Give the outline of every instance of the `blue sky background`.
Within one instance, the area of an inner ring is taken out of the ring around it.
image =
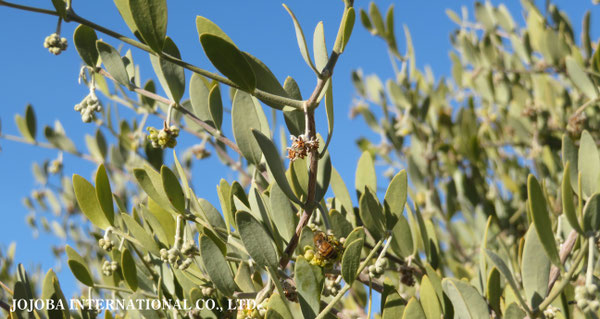
[[[81,63],[72,43],[72,33],[77,24],[63,23],[62,36],[69,38],[69,49],[58,56],[51,55],[42,45],[45,37],[55,31],[56,17],[0,7],[0,28],[4,45],[0,53],[0,92],[2,96],[0,111],[3,133],[19,135],[13,119],[15,113],[23,113],[26,104],[31,103],[35,108],[38,120],[38,139],[43,140],[41,132],[44,125],[51,125],[58,118],[80,150],[85,150],[84,136],[95,132],[95,125],[82,123],[79,114],[72,109],[87,93],[87,88],[76,83]],[[304,99],[309,95],[316,82],[314,75],[304,62],[299,52],[292,22],[279,1],[257,1],[224,0],[220,1],[170,1],[168,32],[180,49],[183,59],[203,68],[214,70],[204,55],[196,33],[195,16],[202,15],[217,23],[236,43],[238,47],[256,56],[268,65],[281,82],[290,74],[299,83]],[[37,186],[31,171],[32,162],[56,158],[57,152],[0,139],[0,204],[3,227],[0,233],[0,247],[4,250],[12,241],[17,242],[16,260],[30,269],[39,264],[45,272],[50,267],[61,269],[58,274],[67,296],[76,291],[76,283],[65,263],[57,264],[49,247],[65,244],[54,236],[42,233],[36,240],[25,221],[27,210],[20,201]],[[357,20],[352,37],[335,70],[334,76],[335,130],[330,148],[332,162],[344,179],[348,188],[353,189],[355,166],[360,154],[354,141],[361,136],[367,136],[377,142],[379,138],[370,132],[362,120],[350,120],[348,114],[352,99],[355,95],[350,79],[350,71],[361,67],[365,74],[377,73],[383,80],[393,76],[384,42],[370,35]],[[395,4],[396,33],[400,50],[404,52],[403,23],[411,30],[419,68],[430,65],[436,77],[449,75],[451,66],[448,54],[450,48],[449,33],[457,27],[445,14],[446,7],[460,13],[460,6],[466,6],[472,18],[474,1],[429,0],[425,1],[397,1],[381,0],[376,2],[384,14],[390,4]],[[334,42],[343,6],[342,0],[291,0],[287,3],[299,20],[311,47],[313,29],[320,20],[324,21],[329,52]],[[222,176],[231,181],[238,175],[225,167],[214,156],[207,160],[196,162],[193,181],[197,194],[219,207],[216,186]],[[75,1],[73,6],[79,15],[128,36],[132,36],[111,1]],[[585,10],[592,9],[592,31],[598,27],[600,9],[588,0],[554,2],[570,16],[578,39]],[[65,154],[66,176],[76,173],[90,179],[96,166]],[[142,82],[154,76],[147,53],[133,48],[134,61],[141,66]],[[519,1],[509,0],[505,3],[516,21],[523,25],[522,9]],[[319,132],[325,136],[327,129],[324,111],[321,106],[317,119]],[[29,0],[18,3],[52,8],[50,1]],[[180,152],[195,141],[186,137],[176,149]],[[117,48],[121,43],[105,35],[97,35]],[[230,138],[231,118],[226,115],[224,125]],[[355,8],[368,8],[368,2],[356,0]],[[159,126],[161,121],[154,119],[148,125]],[[188,84],[192,73],[186,72]],[[599,34],[593,31],[593,42]],[[121,106],[121,114],[127,114]],[[169,162],[171,153],[166,152]],[[264,110],[270,115],[269,107]]]

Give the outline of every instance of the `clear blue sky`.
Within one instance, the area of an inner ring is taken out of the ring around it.
[[[13,118],[15,113],[23,113],[26,104],[31,103],[35,108],[38,120],[38,138],[42,139],[41,129],[59,119],[80,150],[85,150],[84,134],[93,134],[96,128],[93,124],[84,124],[73,108],[87,93],[87,88],[76,82],[81,63],[72,43],[72,32],[77,25],[72,23],[63,24],[63,36],[69,38],[69,49],[59,56],[51,55],[42,45],[45,37],[55,31],[56,18],[39,14],[0,7],[0,27],[2,31],[4,47],[0,52],[0,80],[2,133],[18,134]],[[170,1],[168,33],[179,47],[184,60],[207,69],[212,69],[200,46],[195,26],[195,16],[202,15],[217,23],[236,43],[238,47],[255,55],[268,65],[281,82],[289,75],[297,80],[306,99],[315,84],[314,75],[304,62],[299,52],[291,19],[278,1],[225,1]],[[75,282],[65,263],[56,263],[51,254],[50,245],[64,245],[55,236],[42,234],[36,240],[25,222],[26,210],[20,200],[37,186],[31,172],[32,162],[56,158],[57,152],[0,139],[0,175],[1,185],[0,198],[4,228],[0,233],[0,246],[3,250],[13,241],[17,242],[16,260],[30,269],[39,263],[44,271],[51,267],[58,269],[62,285],[67,295],[75,291]],[[366,74],[375,73],[385,80],[393,75],[384,42],[370,35],[357,20],[351,40],[337,65],[334,76],[334,96],[336,119],[336,128],[330,150],[333,163],[344,179],[348,188],[353,188],[355,165],[360,155],[354,141],[362,135],[378,140],[361,120],[349,120],[348,113],[354,93],[350,80],[350,71],[360,67]],[[449,74],[451,65],[448,56],[450,48],[449,35],[457,26],[446,17],[445,8],[459,12],[462,5],[468,6],[471,17],[474,1],[396,1],[382,0],[376,2],[384,14],[391,2],[395,4],[396,32],[400,49],[404,52],[404,40],[402,24],[406,24],[412,33],[419,69],[430,64],[436,77]],[[328,49],[332,47],[343,5],[342,1],[304,0],[286,2],[298,18],[310,42],[317,22],[324,20]],[[226,168],[214,156],[207,160],[197,162],[193,180],[197,194],[219,207],[216,186],[222,176],[230,181],[238,175]],[[74,1],[74,8],[81,16],[126,35],[131,35],[111,1]],[[564,0],[556,2],[570,17],[577,35],[580,34],[582,17],[586,9],[592,9],[592,29],[598,28],[600,9],[588,0],[569,1]],[[66,175],[77,173],[89,179],[95,169],[93,165],[66,154],[65,159]],[[147,53],[132,48],[134,61],[140,65],[143,80],[154,76]],[[507,0],[506,4],[516,21],[522,24],[523,20],[519,1]],[[325,115],[322,111],[317,117],[319,133],[326,135],[327,129]],[[52,8],[49,0],[37,1],[20,1],[20,3],[37,6],[43,3],[46,8]],[[107,36],[98,35],[117,48],[119,42]],[[193,141],[187,138],[177,149],[182,153],[184,145],[190,146]],[[369,2],[356,0],[356,8],[366,8]],[[224,119],[226,131],[231,127],[229,116]],[[161,123],[155,119],[148,124],[157,126]],[[47,219],[52,220],[52,214],[46,213]],[[185,74],[189,83],[190,73]]]

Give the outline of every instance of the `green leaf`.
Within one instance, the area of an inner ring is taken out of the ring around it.
[[[94,285],[91,273],[84,259],[72,248],[68,245],[66,245],[65,248],[68,260],[68,265],[75,278],[85,285],[89,287],[93,287]]]
[[[360,198],[359,203],[359,211],[360,217],[363,223],[369,232],[373,237],[376,241],[380,240],[385,230],[385,218],[381,206],[369,188],[364,188],[365,191]]]
[[[316,74],[321,74],[314,65],[309,53],[308,48],[304,34],[300,25],[294,14],[287,5],[283,4],[284,7],[289,14],[293,21],[294,26],[296,34],[297,42],[300,49],[301,54],[303,58],[307,64]]]
[[[211,281],[212,281],[217,289],[226,296],[231,297],[237,288],[230,268],[223,254],[218,247],[209,237],[203,235],[199,237],[200,254],[202,261]]]
[[[393,229],[397,220],[403,218],[404,208],[407,198],[407,175],[405,170],[402,170],[392,178],[384,197],[384,210],[387,223],[387,229]]]
[[[111,76],[118,82],[123,85],[129,88],[130,84],[129,77],[125,66],[123,61],[120,55],[117,50],[110,45],[100,40],[96,40],[96,48],[106,69]]]
[[[66,8],[67,4],[66,4],[65,0],[52,0],[52,3],[58,14],[58,16],[64,20],[66,20],[67,16],[67,12]]]
[[[258,113],[260,106],[255,104],[256,103],[252,96],[245,92],[238,90],[235,94],[232,105],[232,125],[234,138],[244,158],[255,165],[259,164],[261,159],[262,153],[259,144],[250,134],[252,129],[262,131],[261,125]]]
[[[355,187],[359,198],[367,186],[372,192],[376,192],[377,188],[376,172],[374,166],[373,158],[369,152],[364,151],[358,161],[355,178]]]
[[[575,208],[573,200],[573,190],[572,190],[570,173],[571,173],[570,167],[571,163],[567,161],[563,171],[563,175],[562,179],[561,188],[562,202],[563,212],[571,226],[575,230],[580,234],[583,235],[583,231],[580,225],[577,217]]]
[[[201,16],[196,16],[196,24],[198,35],[200,36],[203,34],[211,34],[219,37],[233,44],[235,44],[220,27],[210,20],[206,18]]]
[[[327,87],[325,98],[325,108],[327,117],[328,129],[328,133],[326,142],[322,152],[328,149],[329,144],[332,138],[334,127],[334,111],[333,96],[332,85],[331,80]]]
[[[419,301],[413,296],[409,300],[404,310],[402,317],[402,319],[424,318],[427,316],[426,315]]]
[[[365,240],[366,234],[365,235],[364,227],[360,226],[362,227],[357,227],[353,230],[351,232],[347,237],[344,243],[344,248],[345,248],[351,243],[358,239],[360,239]]]
[[[443,289],[452,303],[454,310],[455,318],[488,318],[489,316],[487,303],[474,287],[467,283],[454,278],[443,278],[442,283]]]
[[[329,219],[331,223],[331,229],[333,233],[336,238],[340,238],[342,237],[346,238],[350,233],[353,230],[352,225],[339,211],[335,209],[331,209],[329,212]]]
[[[200,41],[207,56],[213,65],[224,75],[246,92],[253,92],[256,87],[256,80],[255,75],[251,66],[241,51],[232,43],[216,35],[206,33],[200,35]]]
[[[273,319],[294,319],[284,299],[275,291],[269,298],[266,309],[267,309],[266,318]]]
[[[226,229],[226,225],[221,215],[217,209],[209,202],[205,199],[200,198],[198,201],[200,207],[207,221],[214,227],[218,227]]]
[[[349,7],[344,13],[340,26],[334,47],[334,51],[340,54],[343,52],[346,46],[349,41],[353,28],[355,21],[355,11],[353,7]]]
[[[97,196],[93,185],[84,178],[74,173],[73,178],[73,187],[76,199],[82,212],[96,226],[102,229],[106,229],[112,225],[111,220],[103,210]]]
[[[527,184],[529,208],[532,214],[533,221],[538,235],[546,253],[549,258],[556,266],[560,267],[563,265],[560,262],[552,228],[552,223],[550,219],[545,200],[544,194],[537,180],[533,175],[529,175]]]
[[[294,277],[298,294],[299,301],[303,317],[306,318],[315,318],[320,309],[320,297],[324,278],[321,267],[311,265],[303,256],[298,256],[296,262],[294,272]]]
[[[179,103],[185,91],[185,75],[184,68],[161,57],[150,54],[151,63],[159,81],[164,90],[167,94],[170,100]],[[162,51],[174,57],[179,59],[181,58],[180,51],[170,37],[166,37],[162,49]]]
[[[285,171],[284,169],[276,147],[271,140],[256,129],[252,129],[252,132],[264,155],[271,173],[276,182],[283,192],[287,195],[289,199],[302,206],[303,204],[294,194],[285,175]]]
[[[305,126],[305,116],[303,111],[295,108],[289,107],[284,107],[283,111],[285,124],[288,129],[290,134],[296,136],[300,136],[298,135],[304,134]]]
[[[138,287],[137,272],[135,261],[129,250],[126,247],[121,253],[121,268],[123,277],[127,285],[132,291],[136,291]]]
[[[284,97],[288,97],[288,94],[284,88],[280,83],[272,72],[262,61],[257,58],[246,52],[243,52],[255,75],[256,81],[256,88],[269,93],[279,96]],[[264,103],[269,106],[280,110],[284,108],[284,105],[279,104],[267,101],[261,100]]]
[[[352,285],[352,284],[356,278],[360,263],[361,254],[364,242],[364,239],[359,238],[348,244],[344,250],[341,263],[341,271],[344,281],[348,284]]]
[[[49,318],[54,319],[66,319],[70,318],[70,314],[68,308],[68,304],[66,299],[60,287],[58,279],[56,275],[51,268],[46,274],[43,281],[42,288],[42,293],[41,298],[45,300],[52,300],[56,306],[52,308],[50,306],[46,309]],[[13,300],[19,300],[14,296],[13,294]],[[60,303],[62,303],[63,307],[59,307]]]
[[[588,198],[598,191],[599,186],[598,182],[600,175],[600,160],[599,153],[593,138],[587,130],[583,130],[580,140],[580,145],[578,155],[578,170],[581,174],[582,191],[583,191],[582,196],[587,199]]]
[[[509,319],[520,319],[525,318],[527,314],[515,303],[511,303],[506,309],[504,318]]]
[[[121,213],[121,217],[126,225],[128,230],[131,234],[143,247],[141,247],[145,249],[149,252],[159,257],[160,253],[159,248],[151,234],[150,234],[141,226],[137,222],[134,218],[129,215],[125,213]]]
[[[543,245],[537,235],[533,225],[531,225],[526,235],[522,255],[521,274],[525,297],[532,309],[536,309],[546,296],[548,292],[548,282],[550,271],[550,261],[544,252]]]
[[[181,213],[185,214],[185,197],[183,191],[175,174],[167,167],[163,165],[160,173],[162,181],[163,188],[170,203]]]
[[[168,15],[167,10],[167,4],[166,0],[129,0],[130,11],[132,14],[133,20],[140,34],[144,41],[151,49],[157,53],[161,53],[166,36]]]
[[[210,90],[208,100],[209,110],[213,121],[217,129],[220,130],[221,128],[223,116],[223,108],[221,94],[219,85],[214,85],[212,89]]]
[[[589,234],[600,231],[600,193],[596,193],[589,199],[585,205],[583,212],[583,224],[585,232]]]
[[[332,168],[332,172],[330,184],[332,189],[335,196],[336,201],[340,202],[345,211],[346,216],[351,222],[354,221],[353,214],[354,216],[354,210],[352,201],[350,195],[346,186],[343,180],[340,175],[335,168]]]
[[[170,202],[164,190],[163,185],[161,174],[160,174],[150,167],[148,166],[142,168],[137,168],[132,171],[137,181],[142,188],[150,198],[160,206],[167,210],[170,206],[171,208]]]
[[[32,105],[28,104],[25,111],[25,118],[19,115],[15,115],[15,122],[22,136],[27,140],[31,142],[35,142],[36,128],[36,119],[34,111]]]
[[[296,222],[297,218],[294,210],[286,195],[276,183],[273,183],[270,192],[270,203],[272,211],[275,216],[272,220],[276,228],[287,243],[295,233]]]
[[[408,222],[404,216],[399,216],[398,220],[392,229],[392,238],[391,247],[393,251],[397,254],[402,257],[407,257],[412,254],[414,249],[413,244],[412,233]]]
[[[94,29],[88,26],[84,25],[79,25],[75,30],[73,36],[73,42],[79,55],[85,64],[91,67],[96,67],[98,60],[99,56],[98,52],[96,48],[96,42],[98,39]]]
[[[322,158],[319,159],[317,175],[317,182],[315,194],[315,201],[320,202],[324,197],[329,187],[331,176],[332,165],[330,159],[329,152],[325,152]],[[319,134],[318,138],[319,140],[321,146],[323,141]]]
[[[427,319],[437,319],[442,318],[442,311],[440,303],[435,290],[428,276],[424,275],[421,280],[420,297],[420,301],[423,307],[424,312]]]
[[[381,13],[378,8],[375,2],[371,2],[369,6],[369,15],[373,25],[376,31],[376,34],[382,37],[384,37],[386,33],[385,31],[385,27]]]
[[[100,164],[96,173],[96,194],[97,198],[106,218],[112,226],[114,223],[114,208],[112,198],[112,193],[108,176],[105,169],[104,164]]]
[[[486,297],[490,306],[497,314],[501,314],[501,307],[500,309],[501,304],[502,290],[500,282],[500,274],[497,268],[493,267],[489,273],[487,280],[486,289]]]
[[[315,59],[315,65],[317,70],[323,70],[326,65],[328,61],[328,56],[325,38],[323,22],[321,20],[315,28],[313,36],[313,52]]]
[[[575,194],[580,195],[578,192],[578,149],[573,142],[566,132],[562,137],[562,146],[561,151],[563,167],[564,165],[565,167],[567,162],[570,162],[570,183]]]
[[[140,34],[134,20],[129,4],[129,0],[113,0],[121,16],[131,31],[140,41],[144,42],[144,41]]]
[[[569,56],[565,60],[567,73],[569,77],[575,86],[584,94],[591,99],[598,99],[598,92],[596,88],[593,83],[584,70],[574,58]]]
[[[405,308],[406,303],[399,294],[393,286],[384,283],[384,291],[382,295],[382,319],[395,319],[402,318]]]
[[[189,90],[190,98],[194,114],[203,121],[216,128],[214,121],[210,112],[209,105],[209,94],[210,92],[207,86],[207,80],[200,75],[193,73],[190,81]]]
[[[243,243],[250,256],[255,260],[257,264],[263,267],[269,267],[274,270],[278,268],[278,258],[273,243],[272,239],[264,228],[250,213],[243,211],[238,211],[235,216],[236,223]]]
[[[502,275],[508,283],[511,288],[513,292],[518,298],[521,305],[525,306],[526,304],[521,295],[519,289],[512,273],[504,262],[501,257],[500,257],[489,249],[485,249],[485,252],[488,258],[494,265]],[[456,309],[455,312],[456,314]]]

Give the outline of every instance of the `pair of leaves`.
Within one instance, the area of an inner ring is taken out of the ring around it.
[[[220,131],[223,117],[223,108],[220,87],[218,84],[208,83],[208,81],[198,74],[194,73],[190,81],[190,97],[194,113],[202,120]]]
[[[149,197],[164,209],[172,207],[179,213],[185,213],[185,197],[181,186],[175,174],[167,167],[162,165],[160,174],[150,167],[146,165],[143,169],[141,168],[134,169],[134,175],[139,184]]]
[[[96,188],[84,178],[76,174],[73,175],[73,188],[78,203],[81,210],[92,223],[99,228],[104,229],[114,225],[114,210],[110,185],[104,165],[102,163],[98,168],[95,180]]]
[[[35,113],[33,108],[31,105],[27,105],[25,111],[25,116],[23,117],[17,114],[15,116],[15,122],[21,134],[27,141],[31,142],[35,142],[37,127],[37,123]]]
[[[148,45],[151,49],[157,53],[162,52],[163,46],[166,36],[168,15],[167,12],[167,5],[166,0],[114,0],[115,3],[122,17],[134,35]]]

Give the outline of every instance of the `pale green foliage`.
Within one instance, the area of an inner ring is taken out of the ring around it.
[[[0,137],[52,148],[98,164],[94,179],[61,176],[62,156],[33,167],[35,179],[44,186],[23,201],[33,211],[28,223],[74,242],[54,252],[60,258],[65,250],[68,267],[79,282],[104,297],[186,300],[189,305],[204,297],[227,305],[227,298],[250,297],[265,308],[237,311],[237,317],[321,318],[335,314],[344,317],[371,311],[385,318],[508,318],[593,315],[599,300],[596,287],[599,278],[597,243],[600,226],[600,180],[598,92],[600,53],[593,54],[587,15],[580,47],[567,17],[551,4],[545,17],[532,3],[523,0],[526,26],[517,25],[504,5],[474,4],[475,22],[448,10],[448,16],[460,26],[452,35],[452,80],[435,79],[431,72],[417,70],[410,32],[404,27],[405,53],[401,53],[395,33],[393,5],[383,16],[375,2],[356,13],[351,1],[345,1],[335,43],[325,42],[323,22],[315,27],[312,58],[302,24],[286,5],[303,60],[317,74],[318,83],[310,99],[303,101],[296,82],[289,76],[282,85],[264,63],[238,47],[218,26],[205,17],[196,17],[197,36],[208,59],[222,75],[212,73],[182,61],[180,52],[167,33],[166,0],[114,0],[118,10],[138,42],[127,37],[120,40],[150,53],[153,69],[168,97],[157,96],[153,80],[142,81],[130,50],[124,55],[97,37],[95,28],[57,0],[52,2],[65,20],[83,23],[74,33],[74,45],[86,66],[80,75],[91,91],[103,92],[102,100],[111,100],[146,116],[140,124],[134,118],[113,122],[115,107],[104,106],[86,120],[98,126],[95,136],[86,136],[87,152],[79,150],[58,122],[43,129],[47,143],[37,140],[37,120],[31,106],[15,118],[21,137],[1,133]],[[357,144],[362,153],[357,165],[353,190],[338,174],[327,150],[334,129],[333,68],[349,40],[358,14],[364,27],[387,43],[396,77],[385,80],[357,71],[351,75],[359,97],[351,114],[362,117],[382,141],[360,139]],[[43,298],[65,299],[53,270],[27,278],[22,267],[11,273],[14,248],[1,257],[0,281],[12,287],[12,298],[32,298],[39,282]],[[212,149],[224,164],[240,173],[234,182],[221,181],[217,187],[220,207],[214,207],[193,190],[191,171],[194,160],[210,156]],[[204,309],[177,313],[164,309],[126,312],[129,318],[230,317],[236,312]],[[285,161],[272,136],[281,128],[269,127],[267,106],[284,115],[287,129],[293,137]],[[37,312],[40,317],[94,317],[96,313],[87,311]],[[176,143],[179,132],[197,137],[202,143],[191,147]],[[224,115],[223,85],[231,87],[231,116]],[[150,128],[146,138],[146,117],[163,117],[164,128]],[[63,221],[50,225],[41,212],[49,207]],[[381,159],[388,168],[385,180],[377,179],[375,166]],[[163,162],[164,147],[175,147],[173,165]],[[367,289],[381,293],[380,306],[367,299]],[[221,132],[222,122],[232,120],[232,139]],[[323,100],[327,118],[315,118],[314,110]],[[315,122],[327,121],[328,133],[316,132]],[[84,228],[74,223],[77,214],[89,221]],[[50,179],[58,178],[61,185],[50,187]],[[186,87],[186,70],[194,72]],[[187,87],[191,100],[181,101]],[[109,143],[103,134],[111,134],[115,143]],[[123,89],[134,90],[134,99]],[[229,153],[244,157],[238,162]]]

